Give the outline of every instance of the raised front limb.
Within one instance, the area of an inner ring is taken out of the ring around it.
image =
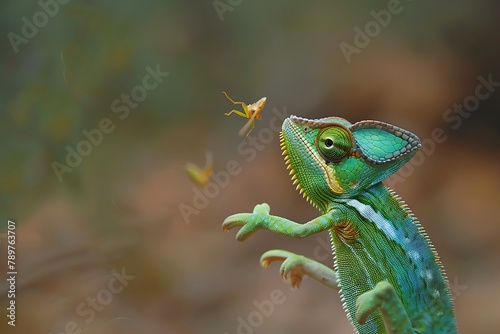
[[[236,236],[236,240],[243,241],[259,229],[265,228],[274,232],[287,236],[295,238],[302,238],[307,237],[313,234],[321,232],[332,227],[341,220],[339,210],[329,212],[304,224],[299,224],[287,219],[269,214],[271,207],[266,203],[256,205],[252,213],[243,213],[232,215],[226,218],[222,225],[224,232],[234,227],[241,227]]]

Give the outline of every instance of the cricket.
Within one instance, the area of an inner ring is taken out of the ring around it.
[[[222,92],[226,97],[230,101],[235,105],[241,105],[243,109],[243,112],[234,109],[224,115],[228,116],[234,113],[241,117],[248,119],[247,123],[240,129],[239,134],[242,138],[250,127],[251,127],[245,137],[245,141],[253,130],[255,126],[255,120],[261,120],[261,113],[265,105],[267,98],[263,97],[256,102],[252,104],[247,105],[246,103],[242,102],[237,102],[230,98],[226,92]]]

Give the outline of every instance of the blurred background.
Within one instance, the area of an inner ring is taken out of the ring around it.
[[[327,233],[297,241],[262,231],[241,244],[234,239],[235,231],[223,234],[220,223],[230,214],[251,211],[256,203],[269,202],[273,213],[302,223],[319,215],[293,188],[281,156],[276,132],[271,127],[285,113],[311,118],[339,115],[353,122],[365,119],[382,120],[415,132],[426,144],[422,153],[387,183],[403,197],[426,228],[443,261],[452,285],[460,333],[499,333],[498,298],[500,294],[499,141],[500,74],[499,3],[492,0],[443,2],[419,1],[314,2],[198,1],[70,1],[42,0],[38,2],[1,2],[2,31],[0,99],[0,235],[2,277],[7,276],[7,219],[16,222],[16,327],[7,325],[8,287],[4,278],[0,283],[1,333],[353,333],[337,294],[308,279],[295,291],[280,279],[276,263],[266,271],[259,266],[259,256],[268,249],[281,248],[317,258],[331,267]],[[248,142],[237,135],[246,120],[235,115],[223,116],[234,107],[220,92],[227,91],[234,100],[252,103],[266,95],[267,103]],[[229,170],[228,163],[238,167],[228,180],[204,189],[191,182],[183,167],[189,162],[204,167],[207,151],[212,152],[214,174]]]

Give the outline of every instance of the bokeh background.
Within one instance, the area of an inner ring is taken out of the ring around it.
[[[389,182],[419,217],[439,252],[453,287],[460,333],[499,333],[498,299],[500,295],[499,138],[500,85],[493,84],[487,96],[474,107],[474,97],[481,79],[500,82],[498,2],[491,0],[469,1],[364,1],[300,2],[278,1],[70,1],[65,4],[44,0],[51,5],[53,15],[36,14],[44,9],[38,2],[11,1],[0,4],[2,39],[0,97],[0,186],[1,266],[6,274],[6,220],[16,221],[17,309],[16,328],[6,325],[7,287],[5,279],[0,280],[1,333],[353,333],[336,293],[308,279],[294,292],[279,277],[277,264],[264,271],[257,262],[262,252],[272,248],[282,248],[313,257],[328,238],[327,233],[304,240],[292,240],[263,230],[243,243],[234,240],[234,230],[223,234],[220,223],[231,213],[250,212],[256,203],[269,202],[273,213],[302,223],[319,215],[294,189],[283,164],[276,132],[251,156],[241,151],[250,147],[237,133],[246,122],[242,117],[222,115],[234,107],[220,92],[227,91],[234,99],[251,103],[267,95],[267,104],[252,134],[257,136],[270,127],[273,110],[313,118],[335,115],[352,120],[379,119],[413,131],[433,147]],[[221,190],[187,219],[181,213],[182,204],[192,207],[197,187],[188,178],[183,168],[188,161],[203,167],[207,150],[214,154],[214,172],[224,171],[228,161],[235,160],[241,168]],[[97,129],[104,118],[114,126],[81,162],[58,178],[53,167],[55,161],[64,164],[69,148],[75,149],[85,137],[82,131]],[[111,108],[114,100],[142,85],[148,70],[158,68],[170,74],[126,115]],[[347,58],[340,45],[355,47],[356,29],[363,31],[369,25],[372,37]],[[127,273],[128,281],[120,292],[109,294],[109,284],[114,278],[114,271]],[[399,9],[384,26],[376,23],[374,14],[393,5]],[[35,16],[40,26],[24,40],[23,26]],[[472,112],[460,114],[448,109],[465,102],[472,104]],[[438,128],[446,139],[436,144],[431,134]],[[269,306],[273,290],[281,303]],[[90,304],[97,299],[93,318]],[[333,260],[321,256],[329,266]],[[268,305],[265,313],[257,305]]]

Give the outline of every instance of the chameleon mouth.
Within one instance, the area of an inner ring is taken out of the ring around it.
[[[318,208],[318,206],[309,198],[300,182],[305,182],[307,188],[308,179],[297,180],[298,177],[290,160],[289,153],[287,150],[285,139],[285,132],[289,137],[301,142],[303,147],[303,151],[307,152],[309,158],[313,160],[313,165],[317,167],[318,171],[324,175],[324,179],[326,180],[331,191],[337,195],[342,195],[345,191],[338,183],[336,179],[335,170],[328,167],[325,161],[308,142],[304,137],[303,133],[312,129],[326,127],[331,125],[331,120],[335,120],[342,125],[347,124],[349,122],[337,117],[331,117],[312,120],[292,115],[283,121],[282,131],[280,134],[280,143],[288,170],[291,169],[290,174],[292,177],[293,184],[299,183],[297,188],[304,198],[311,203],[314,207]],[[323,199],[328,201],[328,197]]]
[[[305,199],[312,205],[316,208],[318,208],[317,206],[307,195],[299,181],[296,171],[292,164],[287,148],[286,143],[283,132],[282,130],[279,135],[280,139],[280,147],[282,151],[282,155],[284,159],[286,165],[286,169],[289,170],[289,175],[291,176],[292,184],[297,186],[296,188],[303,197]]]

